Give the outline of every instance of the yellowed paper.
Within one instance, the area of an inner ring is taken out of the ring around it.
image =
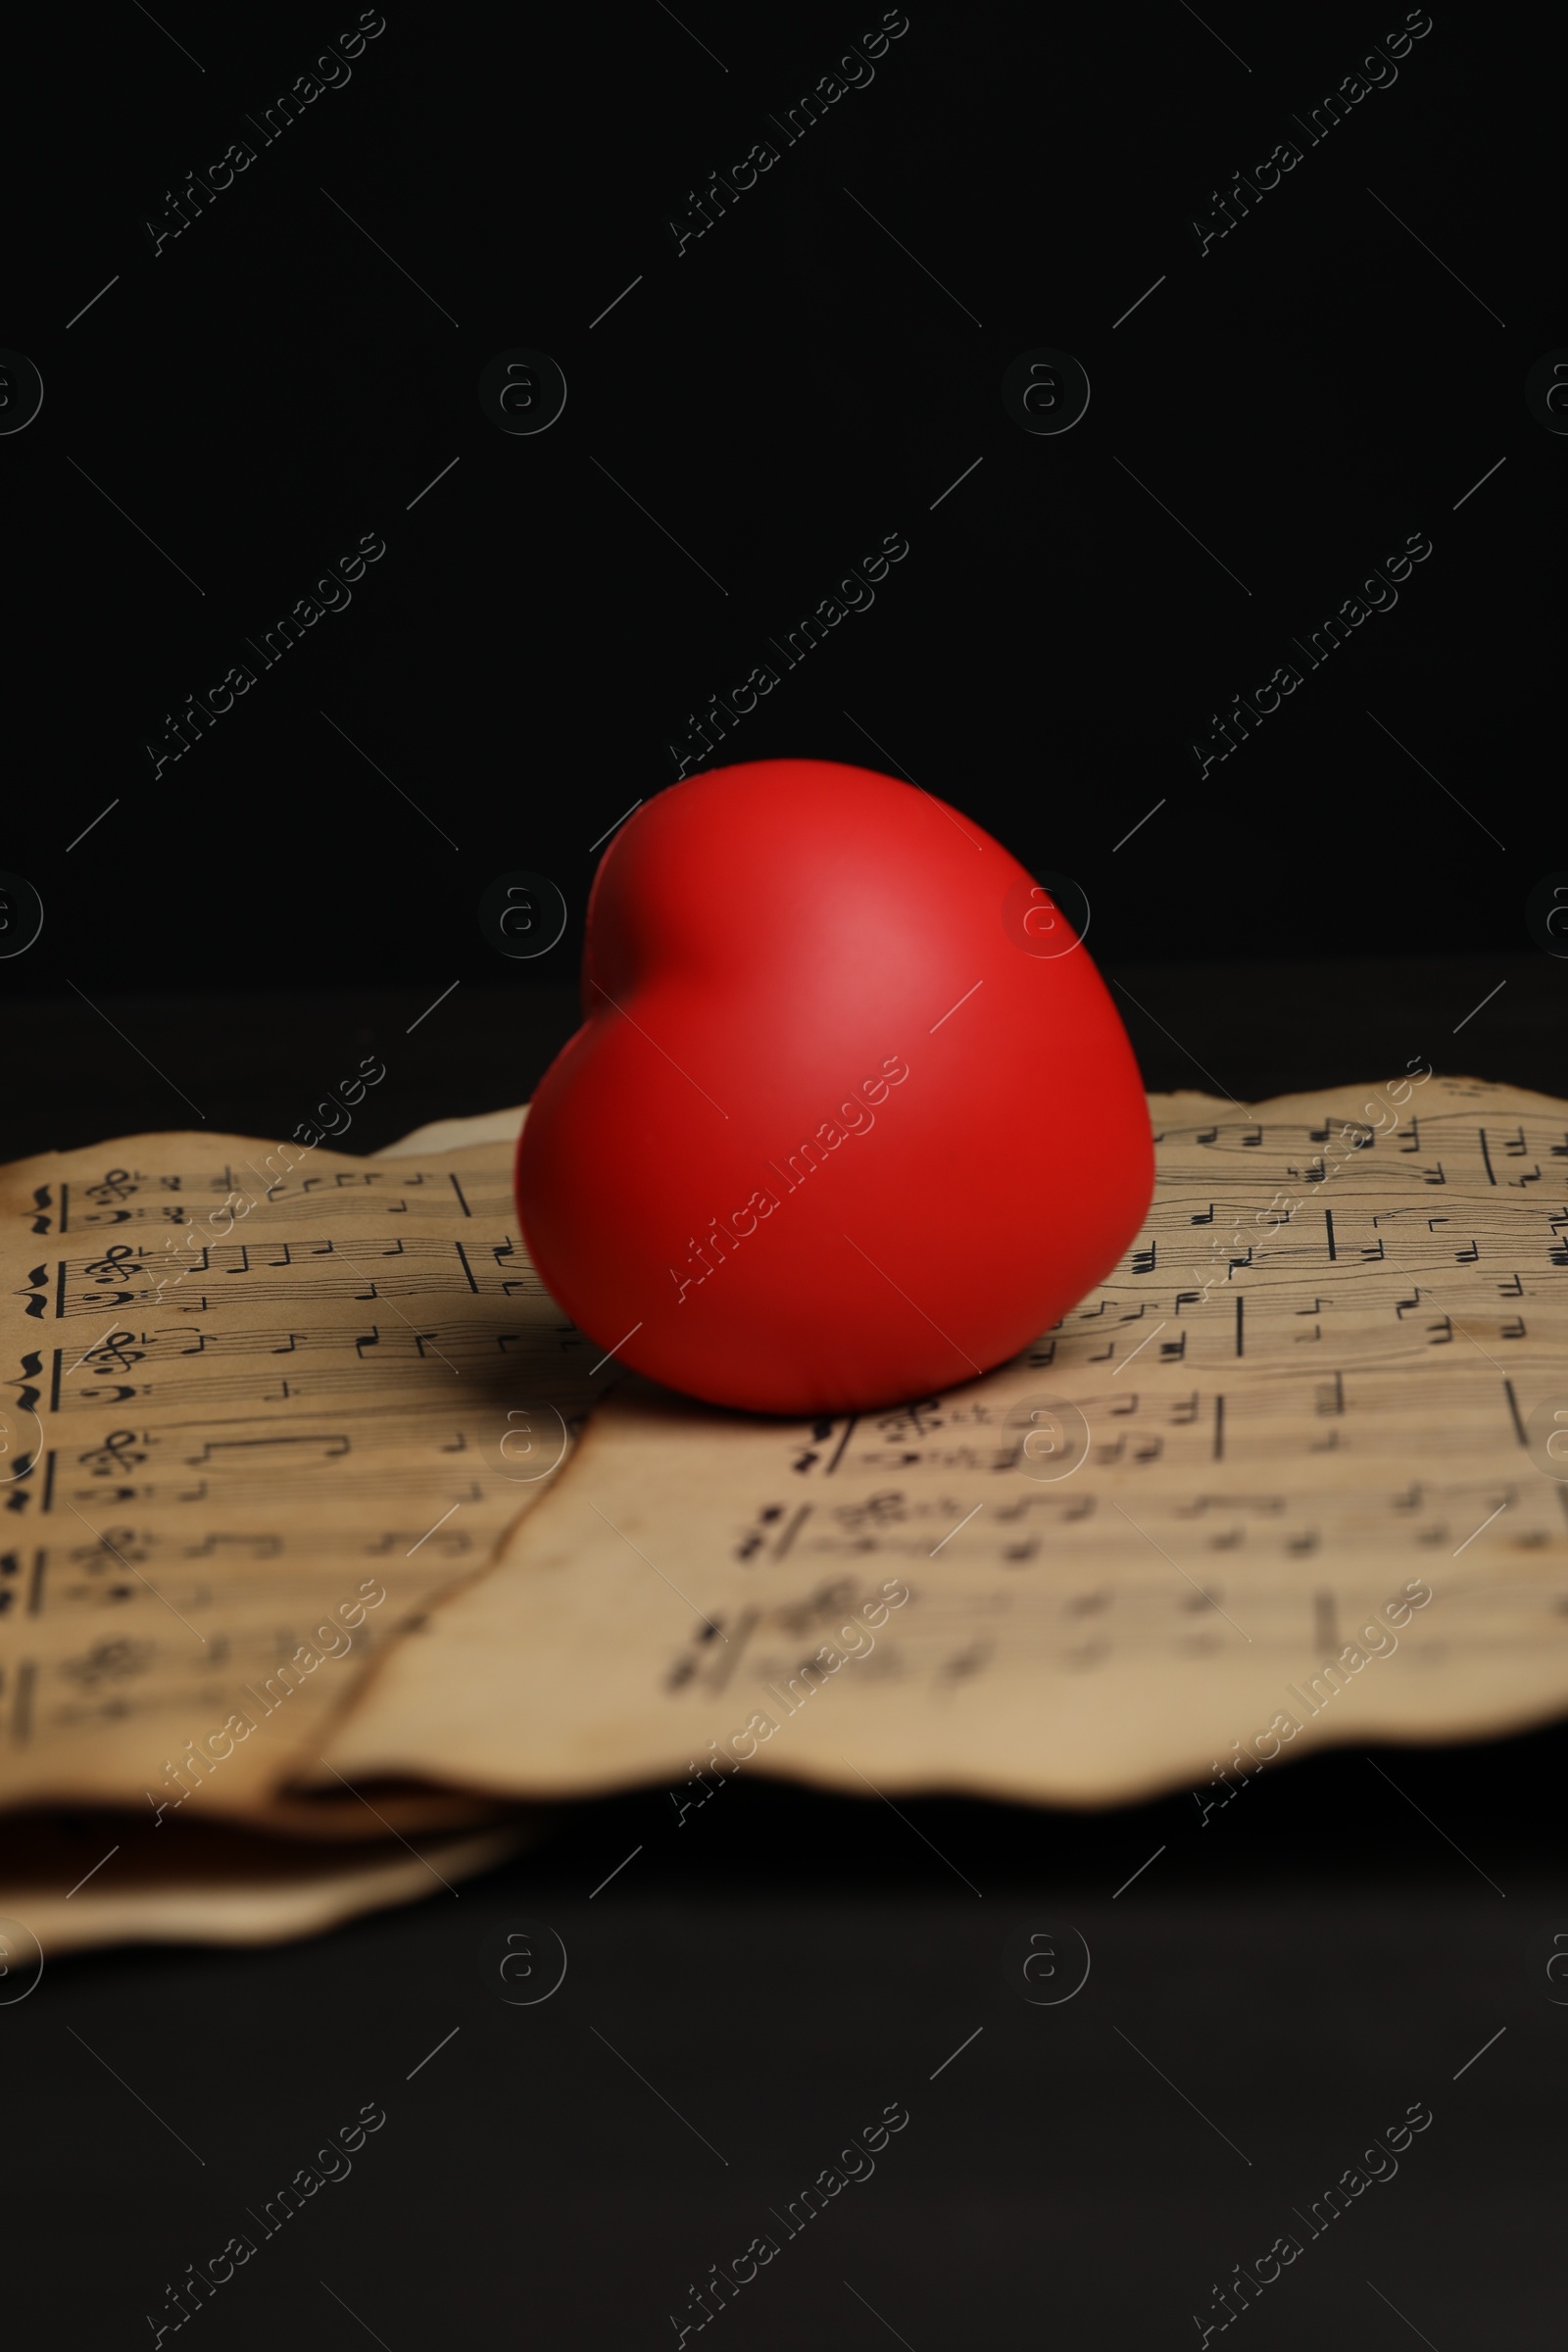
[[[452,1894],[459,1882],[511,1857],[537,1834],[532,1817],[514,1818],[485,1829],[422,1839],[417,1853],[392,1838],[307,1845],[220,1824],[161,1825],[162,1836],[136,1816],[68,1814],[8,1824],[0,1872],[0,2006],[27,1997],[42,1967],[63,1953],[109,1943],[156,1941],[244,1944],[279,1941],[318,1933],[376,1909]]]
[[[1152,1098],[1159,1184],[1148,1225],[1108,1281],[1013,1365],[944,1396],[862,1417],[795,1425],[719,1412],[630,1383],[598,1411],[566,1477],[511,1538],[500,1566],[446,1603],[379,1665],[325,1754],[349,1778],[397,1768],[452,1787],[536,1794],[693,1778],[699,1767],[774,1772],[848,1789],[957,1789],[1089,1804],[1130,1798],[1333,1740],[1478,1736],[1536,1721],[1568,1707],[1568,1103],[1425,1072],[1370,1087],[1241,1106],[1198,1095]]]
[[[230,1816],[351,1838],[458,1820],[472,1808],[386,1795],[372,1818],[360,1792],[316,1766],[328,1727],[370,1659],[404,1621],[488,1562],[499,1536],[548,1486],[591,1398],[616,1374],[548,1298],[517,1237],[510,1139],[368,1158],[332,1152],[312,1127],[290,1146],[214,1135],[142,1135],[0,1170],[0,1296],[5,1305],[0,1453],[0,1804],[99,1801],[142,1807],[151,1821]],[[277,1794],[309,1762],[324,1789],[305,1804]]]

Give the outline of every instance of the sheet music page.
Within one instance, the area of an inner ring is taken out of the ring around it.
[[[509,1541],[499,1566],[431,1614],[369,1677],[326,1756],[348,1775],[398,1768],[491,1791],[573,1791],[667,1777],[699,1796],[737,1767],[858,1789],[941,1788],[1087,1803],[1127,1799],[1334,1740],[1481,1735],[1530,1723],[1568,1705],[1568,1103],[1424,1070],[1384,1084],[1243,1106],[1194,1094],[1152,1098],[1159,1181],[1148,1226],[1106,1283],[1011,1365],[943,1396],[865,1416],[788,1424],[710,1409],[630,1382],[599,1410],[564,1479]],[[896,1269],[917,1305],[920,1270]]]
[[[502,1531],[543,1494],[594,1394],[617,1374],[550,1301],[521,1246],[512,1193],[513,1141],[364,1159],[333,1150],[310,1121],[290,1146],[207,1134],[147,1134],[0,1169],[0,1292],[6,1319],[0,1407],[0,1801],[9,1806],[66,1801],[145,1804],[152,1820],[234,1816],[330,1835],[374,1829],[360,1799],[316,1767],[326,1728],[397,1624],[486,1564]],[[471,1817],[473,1806],[425,1797],[381,1804],[401,1829]],[[307,1758],[337,1803],[287,1806],[277,1793]],[[369,1076],[339,1088],[345,1102],[360,1101]]]
[[[96,1946],[143,1941],[261,1944],[314,1935],[373,1910],[418,1901],[510,1858],[538,1836],[537,1819],[526,1812],[492,1826],[421,1836],[417,1845],[383,1836],[368,1815],[361,1814],[375,1836],[352,1840],[259,1835],[230,1821],[201,1820],[194,1805],[155,1826],[145,1812],[37,1812],[6,1824],[0,1883],[0,1966],[6,1970],[6,1989],[14,1998],[40,1959]]]

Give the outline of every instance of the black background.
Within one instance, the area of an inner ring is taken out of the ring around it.
[[[1526,411],[1526,370],[1567,337],[1553,244],[1562,32],[1536,15],[1438,14],[1397,72],[1204,257],[1187,227],[1404,13],[914,10],[875,71],[679,259],[666,228],[881,12],[391,12],[352,74],[268,147],[246,125],[357,12],[175,10],[172,0],[12,32],[23,134],[7,145],[4,341],[42,370],[43,411],[0,451],[11,554],[5,865],[43,894],[43,935],[0,973],[7,996],[7,1154],[179,1123],[287,1133],[349,1055],[375,1046],[389,1071],[354,1141],[524,1098],[566,1034],[595,839],[675,776],[669,744],[890,531],[910,555],[716,751],[717,759],[808,755],[900,769],[984,823],[1030,866],[1077,877],[1150,1086],[1209,1085],[1244,1098],[1434,1062],[1562,1092],[1563,970],[1526,932],[1528,891],[1559,865],[1560,440]],[[1201,1832],[1191,1796],[1084,1819],[952,1801],[884,1806],[741,1785],[677,1832],[662,1790],[564,1810],[539,1850],[464,1892],[278,1954],[122,1953],[58,1964],[4,2023],[14,2308],[36,2341],[142,2341],[143,2315],[368,2098],[389,2124],[200,2324],[232,2344],[672,2343],[689,2283],[731,2257],[892,2098],[912,2121],[856,2187],[713,2325],[756,2345],[1197,2342],[1191,2316],[1418,2098],[1436,2124],[1243,2324],[1280,2345],[1543,2346],[1560,2340],[1562,2031],[1525,1963],[1529,1930],[1567,1917],[1555,1829],[1564,1739],[1465,1749],[1325,1758],[1263,1781]],[[1200,778],[1187,745],[1416,531],[1434,554],[1235,756]],[[155,774],[144,747],[368,531],[387,554],[185,758]],[[537,964],[503,962],[477,929],[484,885],[513,867],[552,875],[568,901],[567,935]],[[1069,435],[1026,436],[1002,408],[1003,369],[1042,344],[1076,354],[1094,390]],[[546,435],[504,436],[479,409],[479,370],[514,345],[554,355],[569,398]],[[480,1980],[479,1946],[497,1924],[555,1926],[572,1964],[547,2006],[508,2010]],[[1089,1936],[1091,1983],[1059,2011],[1015,2001],[1000,1955],[1019,1922]],[[242,134],[258,160],[155,259],[143,221]],[[153,2105],[185,2148],[69,2036],[69,2024]]]
[[[1526,370],[1566,333],[1549,247],[1559,30],[1454,11],[1316,147],[1291,125],[1403,14],[1280,12],[1208,29],[1186,10],[926,15],[793,147],[767,125],[832,66],[860,18],[769,10],[685,31],[653,0],[637,9],[392,17],[351,70],[269,146],[248,125],[340,26],[308,9],[169,24],[203,74],[133,6],[97,20],[70,74],[68,155],[10,148],[7,340],[43,371],[43,412],[5,451],[15,610],[8,862],[44,894],[45,935],[6,982],[24,990],[234,989],[498,977],[473,910],[493,875],[519,866],[557,878],[574,920],[552,964],[571,968],[598,837],[676,773],[668,745],[890,531],[911,545],[877,592],[734,730],[714,758],[808,755],[901,768],[1087,892],[1105,959],[1525,949],[1524,897],[1555,862],[1553,778],[1562,447],[1526,411]],[[1204,781],[1187,747],[1415,532],[1434,542],[1399,593]],[[156,781],[145,746],[368,531],[388,546],[352,594]],[[1002,408],[1003,369],[1039,344],[1074,352],[1093,385],[1088,414],[1062,437],[1024,434]],[[537,438],[502,434],[479,410],[481,368],[518,344],[553,354],[569,385],[564,414]],[[780,161],[679,258],[665,222],[764,134]],[[1201,258],[1188,221],[1288,135],[1303,160]],[[155,257],[144,221],[240,135],[257,160]],[[64,96],[50,25],[19,84]]]

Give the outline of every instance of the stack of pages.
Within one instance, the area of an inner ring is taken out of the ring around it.
[[[1568,1706],[1568,1103],[1478,1081],[1425,1076],[1246,1106],[1198,1095],[1151,1097],[1159,1177],[1147,1228],[1104,1284],[1013,1363],[952,1391],[872,1413],[787,1424],[698,1405],[630,1376],[550,1300],[521,1245],[511,1185],[519,1110],[424,1131],[377,1157],[202,1134],[147,1134],[1,1170],[0,1803],[12,1809],[0,1907],[47,1951],[139,1936],[255,1939],[305,1933],[491,1865],[531,1835],[541,1800],[726,1772],[771,1773],[854,1793],[950,1790],[1085,1806],[1192,1786],[1213,1793],[1323,1742],[1480,1737],[1541,1721]],[[891,1269],[917,1303],[920,1267]]]

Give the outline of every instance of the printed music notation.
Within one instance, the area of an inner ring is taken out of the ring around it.
[[[55,1177],[34,1186],[24,1213],[33,1235],[90,1234],[121,1228],[193,1227],[225,1200],[248,1200],[263,1227],[298,1220],[301,1207],[308,1208],[312,1221],[417,1216],[423,1221],[505,1221],[511,1213],[510,1168],[483,1172],[372,1166],[318,1171],[307,1176],[273,1176],[250,1162],[227,1160],[216,1171],[150,1172],[139,1166],[103,1165],[95,1179]]]
[[[95,1418],[111,1407],[136,1413],[168,1406],[204,1404],[209,1411],[270,1406],[289,1399],[318,1405],[364,1395],[366,1366],[374,1358],[378,1399],[431,1397],[452,1380],[466,1377],[497,1388],[510,1387],[521,1362],[544,1369],[590,1347],[583,1335],[559,1318],[477,1328],[460,1323],[372,1325],[363,1330],[319,1324],[309,1329],[232,1330],[196,1326],[157,1329],[115,1326],[83,1353],[60,1344],[44,1353],[41,1374],[53,1412]]]
[[[252,1725],[198,1801],[257,1818],[316,1752],[340,1766],[539,1790],[686,1770],[690,1754],[750,1725],[756,1766],[851,1786],[950,1786],[1098,1799],[1194,1776],[1273,1719],[1310,1740],[1498,1727],[1568,1704],[1568,1492],[1531,1435],[1568,1366],[1568,1130],[1565,1106],[1466,1082],[1430,1080],[1392,1126],[1366,1115],[1365,1093],[1241,1108],[1186,1097],[1154,1102],[1159,1185],[1145,1230],[1102,1285],[1006,1367],[938,1397],[793,1426],[720,1414],[633,1385],[599,1409],[547,1515],[514,1528],[506,1559],[398,1641],[397,1624],[469,1577],[547,1485],[604,1385],[596,1352],[549,1301],[514,1233],[508,1146],[375,1168],[317,1155],[309,1184],[259,1200],[241,1232],[211,1231],[238,1161],[225,1139],[161,1138],[5,1171],[0,1186],[12,1479],[0,1484],[0,1764],[19,1794],[125,1795],[221,1731]],[[373,1581],[388,1601],[344,1635],[333,1613]]]
[[[259,1819],[400,1622],[486,1561],[503,1530],[549,1486],[606,1377],[591,1347],[547,1297],[516,1235],[510,1145],[371,1162],[316,1150],[292,1179],[269,1179],[234,1139],[172,1135],[35,1160],[0,1170],[0,1293],[6,1316],[0,1421],[0,1797],[15,1803],[75,1796],[139,1803],[180,1754],[213,1757],[207,1741],[233,1723],[229,1750],[200,1802]],[[370,1579],[386,1603],[325,1638]]]
[[[382,1235],[211,1242],[189,1245],[176,1261],[154,1243],[120,1241],[84,1254],[62,1254],[32,1266],[15,1292],[29,1318],[43,1322],[133,1311],[197,1315],[223,1308],[242,1287],[258,1308],[322,1299],[368,1301],[444,1294],[539,1299],[544,1290],[514,1234],[490,1227],[486,1237],[444,1238],[417,1231],[401,1231],[394,1240]],[[295,1212],[303,1223],[313,1212]]]
[[[1568,1706],[1568,1479],[1544,1453],[1539,1421],[1558,1397],[1568,1432],[1568,1105],[1475,1081],[1412,1080],[1396,1119],[1358,1089],[1244,1107],[1192,1097],[1152,1099],[1158,1189],[1146,1228],[1104,1283],[1009,1365],[947,1393],[881,1412],[783,1425],[724,1415],[630,1383],[600,1408],[550,1511],[516,1528],[498,1566],[433,1616],[417,1652],[394,1651],[327,1751],[346,1773],[391,1759],[523,1791],[683,1775],[702,1754],[846,1788],[955,1788],[1096,1802],[1181,1784],[1272,1724],[1279,1742],[1498,1730]],[[593,1658],[591,1678],[560,1674],[561,1657]],[[918,1266],[898,1273],[918,1301]]]

